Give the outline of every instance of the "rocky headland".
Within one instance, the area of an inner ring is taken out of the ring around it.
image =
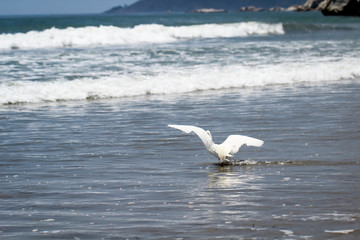
[[[194,0],[185,2],[182,0],[140,0],[129,6],[117,6],[105,12],[110,14],[133,13],[161,13],[184,12],[207,13],[241,12],[251,12],[274,11],[294,11],[299,12],[316,11],[320,11],[325,15],[357,16],[360,16],[360,0],[308,0],[304,3],[305,0]]]
[[[127,13],[151,13],[188,12],[192,12],[196,11],[205,13],[210,12],[217,12],[217,10],[224,10],[228,12],[251,11],[264,11],[271,8],[275,10],[288,8],[291,4],[303,4],[304,0],[193,0],[189,1],[179,0],[140,0],[129,6],[121,6],[115,7],[105,12],[106,13],[114,14]],[[212,9],[209,11],[205,9]]]

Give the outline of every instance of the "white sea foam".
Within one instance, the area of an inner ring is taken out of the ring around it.
[[[287,230],[283,229],[285,230],[280,230],[280,232],[282,232],[286,235],[290,237],[294,237],[295,236],[293,231],[289,230]]]
[[[356,216],[352,214],[348,214],[333,212],[335,213],[330,213],[315,215],[306,218],[302,218],[303,221],[310,221],[308,220],[315,221],[320,221],[329,220],[347,222],[352,222],[356,221]]]
[[[347,234],[352,233],[356,230],[352,229],[347,229],[345,230],[325,230],[326,233],[343,234]]]
[[[152,94],[175,94],[211,90],[250,87],[259,87],[273,85],[307,83],[317,83],[333,81],[340,81],[343,79],[358,79],[360,76],[360,60],[356,59],[348,59],[337,62],[309,63],[300,64],[294,63],[284,63],[275,65],[255,66],[250,66],[236,65],[221,67],[211,67],[185,68],[180,71],[177,69],[165,68],[149,75],[143,74],[135,75],[137,74],[107,76],[96,79],[92,78],[82,78],[69,81],[60,79],[60,80],[46,82],[26,81],[18,81],[9,83],[5,82],[0,84],[0,104],[15,103],[42,102],[64,100],[78,100],[102,98],[112,98],[138,96]]]
[[[34,49],[39,48],[74,47],[99,46],[104,45],[140,44],[153,43],[163,43],[179,41],[186,39],[207,38],[216,38],[243,37],[257,35],[284,34],[284,32],[282,24],[271,24],[255,22],[240,22],[242,23],[220,24],[208,24],[185,26],[167,26],[156,24],[145,24],[136,26],[132,28],[122,28],[114,26],[98,26],[100,27],[90,26],[77,28],[69,27],[65,29],[61,29],[53,28],[42,31],[31,31],[26,33],[4,34],[0,34],[0,49]]]

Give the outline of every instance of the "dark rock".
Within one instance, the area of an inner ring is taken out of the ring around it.
[[[228,11],[224,9],[205,8],[202,8],[200,9],[193,10],[194,13],[225,13]]]
[[[321,12],[325,15],[331,15],[350,16],[360,16],[360,0],[325,0],[320,4]]]
[[[319,8],[319,4],[325,0],[307,0],[305,4],[303,5],[307,8],[311,10],[320,10]]]
[[[287,11],[296,12],[304,12],[309,11],[311,10],[303,5],[294,5],[290,6],[287,10]]]
[[[268,9],[270,10],[268,11],[273,12],[284,12],[286,9],[282,7],[273,7]]]
[[[307,0],[305,4],[303,5],[294,5],[288,8],[287,10],[290,11],[304,12],[309,11],[316,11],[320,10],[320,9],[319,5],[325,0]]]
[[[258,12],[265,11],[265,9],[263,8],[261,8],[253,6],[248,6],[246,7],[242,7],[238,10],[241,12]]]

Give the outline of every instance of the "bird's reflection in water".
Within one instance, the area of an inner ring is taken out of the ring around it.
[[[216,165],[213,171],[209,173],[209,188],[216,189],[222,188],[223,189],[241,190],[250,189],[252,190],[257,189],[261,189],[261,185],[262,185],[260,181],[263,177],[260,175],[256,174],[252,166],[245,166],[241,167],[232,165]]]
[[[259,207],[263,206],[263,202],[261,198],[262,187],[264,186],[261,175],[259,175],[258,169],[250,166],[241,166],[227,165],[223,166],[219,165],[214,165],[208,175],[208,183],[206,188],[198,198],[194,202],[195,208],[197,202],[201,202],[203,204],[197,206],[199,211],[203,210],[203,216],[213,220],[225,221],[228,227],[233,224],[234,224],[238,227],[243,225],[259,215],[258,211]]]

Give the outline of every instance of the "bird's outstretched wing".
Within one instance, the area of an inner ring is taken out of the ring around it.
[[[207,149],[209,152],[213,144],[212,137],[203,129],[195,126],[185,125],[168,125],[168,126],[182,131],[186,133],[190,133],[193,132],[198,135],[199,139],[200,138]]]
[[[254,146],[258,147],[262,146],[264,142],[261,140],[254,138],[246,136],[238,135],[231,135],[219,146],[223,146],[230,154],[236,154],[239,150],[240,147],[244,145],[250,146]]]

